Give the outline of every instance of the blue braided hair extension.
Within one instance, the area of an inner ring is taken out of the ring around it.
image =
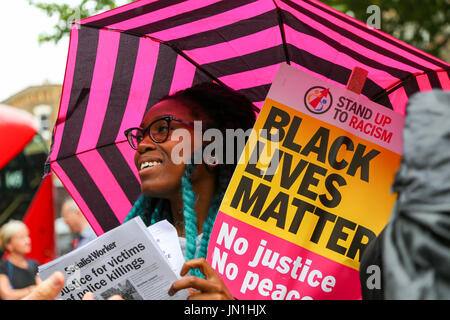
[[[193,173],[195,168],[193,164],[186,164],[186,168],[181,181],[182,186],[183,211],[185,222],[186,250],[186,261],[195,258],[196,254],[197,248],[196,244],[198,231],[197,226],[197,217],[194,208],[196,200],[196,196],[193,190],[192,185],[192,179]]]
[[[207,216],[203,224],[203,234],[201,240],[200,247],[197,253],[197,236],[198,232],[197,225],[197,217],[194,208],[196,196],[192,188],[192,177],[194,169],[193,165],[188,164],[182,179],[183,201],[183,210],[185,221],[186,245],[186,258],[187,260],[201,257],[206,258],[210,236],[219,208],[233,171],[226,167],[222,168],[218,167],[218,179],[216,189],[211,201]],[[190,273],[196,276],[204,278],[204,275],[197,269],[193,269]]]

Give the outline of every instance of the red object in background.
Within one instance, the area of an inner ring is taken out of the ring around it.
[[[55,258],[55,244],[54,221],[53,185],[51,175],[47,175],[42,181],[40,186],[28,210],[23,219],[23,221],[29,229],[31,241],[31,251],[27,256],[28,258],[36,260],[41,264],[48,262]]]
[[[4,105],[0,105],[0,168],[1,169],[19,153],[32,139],[36,135],[38,128],[37,120],[29,113],[23,110]]]
[[[26,257],[36,260],[42,264],[47,262],[55,258],[54,208],[53,199],[53,186],[51,174],[42,179],[42,181],[25,215],[22,219],[29,229],[30,234],[32,251]],[[31,141],[38,131],[38,123],[32,114],[26,111],[9,106],[0,104],[0,170],[19,154]],[[7,258],[6,253],[3,258]]]

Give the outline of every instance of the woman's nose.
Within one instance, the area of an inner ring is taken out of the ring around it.
[[[138,145],[138,152],[142,153],[149,150],[153,150],[156,149],[156,143],[152,140],[148,134],[146,135],[145,135],[143,139]]]

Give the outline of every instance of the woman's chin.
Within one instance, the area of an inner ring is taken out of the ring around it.
[[[151,198],[163,198],[167,199],[171,198],[170,194],[174,194],[174,193],[173,189],[168,189],[166,184],[147,183],[143,182],[141,185],[141,189],[142,193]]]
[[[27,249],[23,249],[19,251],[19,255],[20,254],[24,256],[30,253],[31,252],[31,248],[25,248]]]

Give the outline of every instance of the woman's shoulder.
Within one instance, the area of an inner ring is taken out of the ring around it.
[[[0,274],[3,274],[7,272],[7,260],[5,259],[0,259]]]
[[[39,262],[33,259],[27,259],[28,263],[28,269],[34,269],[38,270],[37,269],[40,264]]]

